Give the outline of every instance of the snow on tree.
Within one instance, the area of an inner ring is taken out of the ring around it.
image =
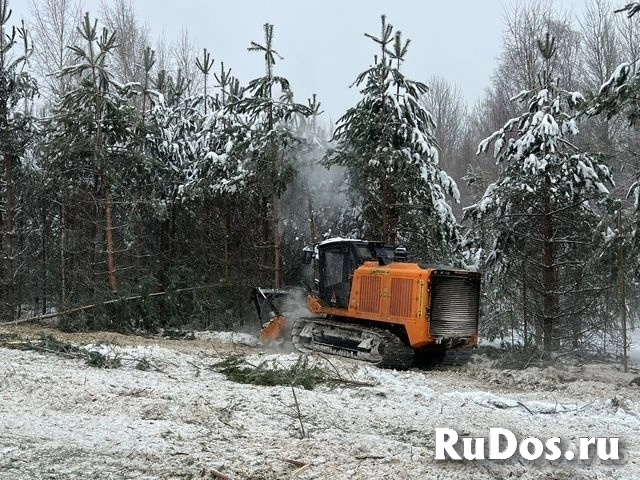
[[[618,65],[608,79],[601,85],[590,106],[586,112],[589,116],[604,115],[608,121],[621,112],[625,115],[631,126],[635,126],[640,119],[640,71],[639,58],[628,62],[624,62]],[[636,179],[629,188],[627,196],[633,198],[635,211],[640,213],[640,179]],[[630,19],[640,10],[640,2],[632,2],[615,12],[625,12]]]
[[[236,139],[243,122],[229,107],[229,101],[234,100],[237,94],[237,82],[222,65],[222,76],[227,79],[226,89],[222,89],[221,96],[213,96],[207,91],[203,94],[190,97],[185,97],[187,80],[182,76],[180,70],[175,77],[161,70],[153,83],[154,89],[149,90],[152,106],[149,117],[149,131],[147,138],[149,153],[159,160],[164,177],[163,181],[171,189],[159,197],[172,198],[179,202],[207,200],[216,195],[233,194],[245,184],[247,172],[243,164],[234,157]],[[207,77],[213,62],[205,48],[201,72]],[[236,85],[236,90],[227,88],[232,84]],[[162,208],[157,212],[162,216]]]
[[[339,119],[333,138],[334,145],[325,158],[326,165],[340,165],[347,168],[349,183],[354,202],[361,205],[365,236],[391,243],[406,242],[414,248],[419,245],[432,260],[442,261],[450,251],[450,244],[457,239],[456,220],[447,199],[448,194],[458,201],[459,194],[455,183],[438,164],[438,151],[433,132],[435,127],[432,117],[420,100],[428,88],[425,84],[408,79],[401,71],[410,41],[403,41],[401,32],[395,31],[382,15],[380,37],[364,34],[379,46],[380,52],[373,65],[358,75],[353,84],[361,88],[362,99]]]
[[[156,215],[165,219],[177,204],[189,209],[201,206],[210,213],[204,215],[210,218],[212,210],[218,209],[224,220],[224,278],[229,278],[229,243],[232,213],[228,205],[245,192],[249,183],[250,172],[246,167],[242,150],[239,146],[244,138],[243,120],[231,107],[231,102],[237,101],[240,94],[238,82],[222,64],[218,87],[221,91],[215,97],[206,89],[204,94],[185,98],[186,89],[179,88],[182,83],[180,75],[174,79],[170,76],[155,84],[164,90],[169,90],[167,97],[159,91],[152,92],[153,106],[150,117],[151,134],[147,136],[148,152],[159,161],[161,168],[159,172],[163,188],[156,198]],[[205,50],[200,64],[203,75],[208,76],[213,62]],[[201,228],[210,230],[209,235],[214,235],[220,227],[216,223],[206,227],[204,220]]]
[[[239,82],[221,62],[220,73],[215,73],[217,92],[214,97],[209,90],[209,77],[212,71],[213,60],[206,49],[195,64],[203,76],[204,94],[191,97],[184,97],[189,82],[182,79],[180,73],[174,78],[161,71],[155,83],[154,104],[150,121],[154,134],[148,136],[149,152],[159,159],[163,169],[164,182],[170,190],[165,198],[170,202],[204,202],[220,211],[224,225],[225,279],[229,274],[229,241],[233,217],[250,217],[261,223],[262,243],[257,250],[261,252],[255,263],[265,266],[272,260],[267,258],[267,247],[274,246],[274,285],[279,287],[281,263],[281,198],[296,173],[296,158],[310,142],[299,130],[303,118],[312,115],[312,108],[295,103],[288,80],[274,74],[275,59],[280,56],[273,46],[273,25],[265,24],[265,45],[252,42],[249,51],[257,51],[265,55],[266,75],[252,80],[244,90],[239,89]],[[233,211],[232,205],[241,202],[245,205],[243,213]]]
[[[512,99],[527,107],[521,115],[508,121],[504,126],[479,144],[478,153],[491,152],[503,169],[499,179],[490,185],[477,203],[465,210],[465,217],[472,222],[471,232],[485,232],[484,244],[486,248],[484,259],[489,281],[497,282],[496,289],[515,281],[521,281],[530,287],[534,300],[528,298],[530,315],[534,317],[536,330],[542,337],[545,350],[549,351],[561,339],[579,340],[584,326],[580,322],[598,298],[598,287],[587,274],[587,262],[594,227],[599,218],[593,204],[608,197],[607,184],[613,184],[609,168],[598,159],[578,150],[569,139],[579,133],[573,113],[584,101],[581,94],[560,89],[551,69],[551,60],[556,53],[554,39],[547,34],[545,40],[539,42],[539,49],[544,61],[544,70],[540,75],[540,89],[523,91]]]
[[[15,320],[20,299],[17,284],[19,273],[18,257],[19,253],[18,234],[21,197],[19,176],[26,152],[35,135],[37,127],[31,113],[32,101],[38,92],[37,83],[29,73],[25,70],[32,52],[28,33],[23,22],[20,28],[9,25],[11,14],[7,0],[0,0],[0,158],[2,162],[0,173],[0,207],[2,222],[0,233],[2,244],[2,258],[0,272],[0,320]]]
[[[640,2],[631,2],[614,13],[625,12],[629,22],[621,30],[622,47],[633,60],[618,65],[600,87],[586,112],[594,120],[603,122],[609,129],[616,118],[626,118],[630,127],[624,134],[624,139],[615,154],[620,165],[620,170],[630,172],[630,177],[625,200],[632,199],[632,204],[625,208],[625,202],[615,199],[607,203],[607,216],[603,218],[599,227],[600,235],[595,238],[599,248],[596,265],[599,271],[617,281],[616,295],[611,295],[601,309],[614,314],[608,317],[619,320],[618,324],[613,323],[610,334],[616,344],[622,346],[624,371],[628,369],[628,356],[627,321],[628,311],[627,300],[637,288],[638,253],[640,249],[640,179],[637,166],[637,125],[640,118],[640,67],[637,56],[637,19],[633,18],[640,10]],[[634,324],[634,314],[631,308],[631,324]],[[607,332],[603,332],[603,341],[606,341]]]
[[[240,142],[239,148],[243,149],[247,165],[251,172],[254,191],[258,200],[262,220],[263,246],[273,245],[274,287],[279,289],[280,283],[282,238],[281,231],[281,197],[296,174],[295,156],[307,141],[296,131],[295,118],[312,116],[312,111],[309,107],[293,102],[293,94],[288,79],[274,74],[275,58],[282,58],[273,46],[273,25],[266,23],[264,27],[265,41],[264,45],[252,41],[247,50],[263,54],[265,63],[265,75],[249,82],[247,89],[248,95],[234,103],[232,107],[242,120],[243,126],[239,133],[245,137]],[[262,264],[267,264],[265,255]]]
[[[92,22],[87,13],[79,27],[82,43],[71,47],[77,63],[63,69],[60,74],[67,77],[78,79],[78,83],[67,92],[56,107],[50,125],[51,132],[48,141],[48,167],[61,183],[61,195],[67,196],[61,203],[68,205],[69,196],[79,195],[84,200],[95,204],[95,209],[103,219],[102,224],[105,242],[104,251],[96,245],[100,253],[106,252],[106,271],[109,287],[113,292],[117,291],[115,220],[113,195],[118,186],[120,180],[124,180],[135,171],[135,159],[140,141],[137,130],[138,118],[130,100],[140,91],[140,84],[122,85],[115,81],[109,66],[109,59],[116,45],[116,34],[105,29],[99,33],[97,20]]]

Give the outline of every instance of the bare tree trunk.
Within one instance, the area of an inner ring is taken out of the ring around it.
[[[46,227],[47,220],[46,216],[45,203],[43,199],[41,207],[42,239],[42,252],[41,256],[42,268],[42,308],[41,310],[42,314],[45,314],[47,309],[47,289],[48,285],[47,264],[47,242],[46,242],[48,231]]]
[[[230,208],[227,199],[224,199],[223,205],[224,213],[223,211],[224,221],[224,270],[225,280],[229,281],[230,277],[230,250],[229,246],[231,230],[231,219]]]
[[[60,231],[61,229],[60,238],[60,281],[61,279],[60,292],[61,296],[60,303],[63,307],[66,303],[67,296],[66,287],[66,260],[65,256],[66,240],[66,208],[64,204],[61,207]]]
[[[4,180],[5,186],[4,197],[4,222],[2,236],[3,264],[4,268],[2,281],[4,288],[3,307],[1,313],[4,321],[11,321],[15,319],[16,311],[15,244],[15,213],[14,160],[13,144],[10,129],[10,114],[9,110],[10,94],[10,81],[7,69],[7,53],[12,39],[9,35],[5,35],[5,29],[9,16],[8,3],[4,0],[0,5],[1,36],[0,43],[0,91],[0,129],[2,133],[2,142],[0,146],[4,163]]]
[[[523,322],[523,337],[524,335],[523,344],[526,349],[528,343],[528,331],[527,308],[527,291],[526,286],[525,265],[523,260],[522,277],[522,300]]]
[[[107,266],[109,286],[113,292],[117,292],[116,266],[115,263],[115,254],[113,234],[112,204],[110,194],[110,186],[108,176],[103,172],[104,195],[105,209],[105,232],[107,255]]]
[[[543,263],[544,267],[543,278],[543,342],[545,351],[550,352],[553,348],[553,331],[555,296],[554,246],[553,233],[553,220],[550,202],[550,180],[548,175],[545,180],[546,189],[544,195],[543,238]]]
[[[314,213],[313,208],[311,197],[308,197],[308,213],[310,221],[310,225],[311,241],[312,249],[316,245],[317,241],[317,226]],[[314,259],[312,263],[314,268],[314,275],[313,279],[319,278],[319,267],[318,262]]]
[[[396,243],[398,230],[399,218],[397,203],[397,197],[388,178],[383,178],[381,187],[382,197],[382,242],[392,245]]]
[[[262,196],[261,200],[262,220],[262,242],[261,249],[262,253],[261,258],[261,266],[259,274],[261,284],[266,284],[269,280],[267,274],[268,270],[269,258],[270,256],[268,251],[270,246],[270,242],[271,236],[270,227],[268,202],[266,198]]]
[[[100,234],[103,230],[100,219],[102,218],[102,213],[100,208],[100,204],[96,199],[94,206],[94,220],[90,226],[90,237],[93,242],[93,247],[91,253],[91,265],[93,270],[93,274],[96,275],[100,273],[100,271],[98,267],[101,261],[101,250],[102,252]],[[96,177],[94,190],[95,198],[98,199],[100,194],[98,181]],[[89,286],[89,290],[92,296],[95,292],[96,288],[93,281]]]
[[[15,229],[15,204],[14,165],[14,159],[12,153],[5,151],[4,156],[5,165],[6,203],[5,222],[3,236],[3,249],[5,264],[4,280],[5,288],[6,320],[15,320],[17,301],[16,295],[15,260],[15,238],[16,234]],[[6,148],[10,145],[7,141],[4,148]]]
[[[625,270],[623,251],[623,239],[621,235],[622,230],[621,209],[618,212],[618,223],[619,245],[619,281],[622,313],[622,332],[623,354],[623,369],[626,374],[628,371],[627,325],[626,304],[625,279],[624,269]]]
[[[389,231],[388,236],[388,243],[392,245],[396,244],[397,240],[399,221],[399,215],[398,211],[397,198],[395,190],[391,189],[388,193],[389,206],[387,214],[388,217],[387,222]]]
[[[134,241],[135,245],[135,253],[136,271],[140,273],[142,272],[142,265],[144,230],[144,226],[140,210],[142,210],[142,207],[140,207],[140,202],[137,202],[136,209],[139,212],[135,221],[136,237]]]
[[[383,178],[381,187],[382,199],[381,198],[382,204],[381,215],[382,241],[387,244],[389,240],[388,210],[388,180],[385,178]]]
[[[280,219],[281,200],[275,191],[273,194],[273,221],[274,243],[274,289],[280,289],[280,264],[281,250]]]

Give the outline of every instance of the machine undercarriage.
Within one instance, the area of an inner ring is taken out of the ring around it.
[[[383,368],[406,369],[413,365],[414,357],[414,349],[407,345],[399,336],[380,328],[368,327],[355,323],[310,317],[297,319],[294,324],[291,335],[291,341],[296,349],[303,352],[315,351],[369,362]]]

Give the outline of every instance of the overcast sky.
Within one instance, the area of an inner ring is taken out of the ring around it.
[[[176,40],[182,27],[186,28],[199,49],[206,47],[215,59],[214,69],[218,70],[221,59],[243,83],[262,74],[264,66],[260,55],[246,51],[251,39],[263,44],[263,25],[266,21],[275,25],[275,47],[284,58],[276,67],[276,73],[290,79],[297,102],[303,102],[316,92],[325,112],[335,120],[359,99],[357,90],[349,87],[359,73],[370,64],[377,49],[374,43],[364,36],[364,32],[379,34],[381,14],[386,14],[389,22],[412,41],[404,69],[409,78],[424,81],[433,74],[460,85],[467,102],[472,103],[479,99],[488,83],[500,52],[504,5],[503,0],[404,0],[388,1],[374,0],[208,0],[133,0],[140,20],[148,24],[154,38],[163,33],[168,42]],[[26,14],[25,0],[9,0],[18,19]],[[583,0],[555,2],[565,10],[581,10]],[[97,17],[99,0],[84,0],[85,9]]]

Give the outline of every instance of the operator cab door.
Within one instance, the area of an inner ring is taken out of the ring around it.
[[[319,297],[323,304],[329,307],[340,308],[344,309],[348,308],[351,285],[354,271],[358,266],[354,255],[352,251],[352,246],[347,244],[330,244],[322,247],[319,251]]]

